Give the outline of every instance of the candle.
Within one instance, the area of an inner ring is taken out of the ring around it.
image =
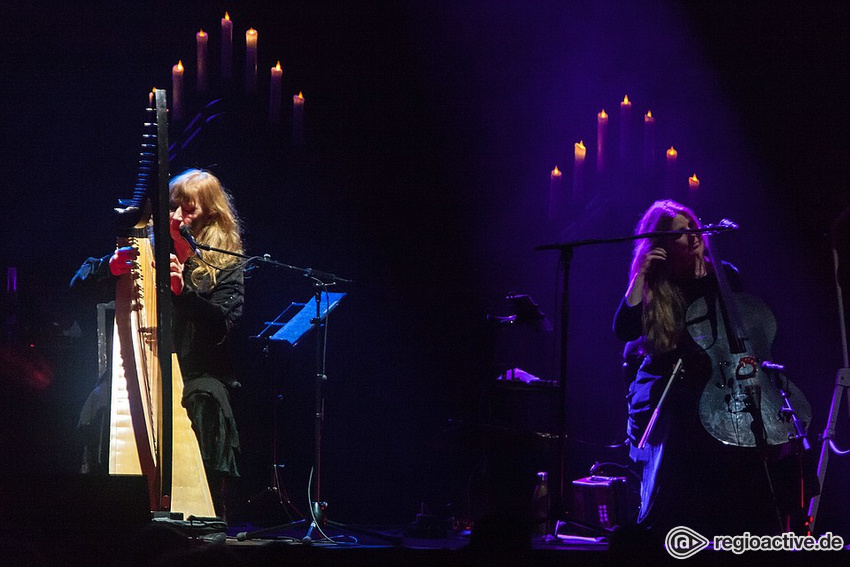
[[[175,120],[180,120],[182,116],[183,82],[184,68],[181,61],[172,67],[172,105],[171,109],[172,113],[172,118]]]
[[[221,21],[221,71],[222,79],[229,80],[232,78],[232,43],[233,23],[230,19],[229,15],[227,11]]]
[[[549,214],[549,219],[553,220],[559,217],[561,212],[563,203],[562,182],[562,173],[556,165],[555,168],[551,171],[550,176]]]
[[[583,172],[586,155],[586,148],[581,140],[580,142],[575,144],[574,155],[573,188],[573,199],[576,201],[583,197],[584,188],[583,183]]]
[[[575,148],[574,153],[576,162],[580,162],[583,163],[586,157],[586,148],[584,144],[582,139],[581,141],[575,144]]]
[[[196,34],[197,52],[197,90],[202,93],[207,91],[207,57],[208,35],[202,29]]]
[[[667,198],[676,198],[677,157],[678,153],[672,145],[666,152],[666,185],[665,190]]]
[[[608,115],[603,108],[602,111],[598,113],[597,118],[597,171],[601,173],[604,169],[605,143],[606,133],[608,125]]]
[[[303,141],[304,117],[304,105],[305,103],[303,93],[299,92],[299,94],[293,96],[293,145],[300,145]]]
[[[282,71],[280,61],[278,61],[275,67],[271,68],[270,92],[269,105],[270,121],[273,125],[279,123],[281,110],[281,93]]]
[[[257,31],[252,28],[246,31],[246,92],[255,92],[257,84],[257,50],[258,36]]]
[[[700,182],[695,172],[691,177],[688,178],[688,185],[689,189],[688,193],[689,201],[689,205],[693,208],[696,206],[699,189]]]
[[[627,95],[620,104],[620,135],[619,156],[622,164],[629,159],[631,142],[630,138],[631,128],[631,113],[632,105]]]
[[[643,160],[644,171],[650,171],[655,160],[655,118],[649,110],[644,117],[644,137]]]

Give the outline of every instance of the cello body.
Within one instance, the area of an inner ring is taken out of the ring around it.
[[[724,444],[745,447],[763,447],[781,445],[799,437],[799,432],[795,425],[795,418],[805,423],[811,423],[811,407],[802,392],[781,373],[762,369],[762,362],[770,359],[771,348],[776,332],[776,321],[772,312],[759,298],[743,293],[730,293],[724,297],[698,299],[689,306],[686,318],[686,326],[692,338],[711,358],[711,375],[704,387],[699,404],[699,416],[702,424],[708,433]],[[732,331],[725,322],[723,301],[734,302],[733,310],[739,318],[740,334]]]

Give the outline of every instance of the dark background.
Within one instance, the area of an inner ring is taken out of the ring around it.
[[[836,370],[843,365],[828,231],[848,203],[846,67],[848,9],[843,2],[788,3],[554,2],[304,2],[273,6],[244,2],[45,3],[4,7],[5,29],[0,41],[3,99],[1,267],[17,269],[17,294],[4,296],[4,459],[22,473],[74,470],[79,462],[74,431],[78,412],[95,381],[94,305],[67,291],[72,274],[87,256],[108,254],[114,245],[112,207],[131,193],[146,96],[151,87],[171,89],[170,67],[182,59],[193,112],[220,95],[226,112],[175,158],[172,169],[208,167],[230,188],[245,225],[247,250],[293,265],[329,271],[354,281],[329,326],[322,495],[336,519],[348,522],[411,522],[423,501],[437,513],[474,517],[504,501],[524,499],[536,469],[557,473],[552,446],[526,431],[544,429],[558,416],[551,392],[498,389],[493,381],[505,368],[520,367],[545,379],[558,378],[557,334],[562,285],[556,252],[535,252],[539,244],[628,235],[647,204],[662,196],[663,151],[672,145],[679,151],[679,186],[694,172],[701,178],[698,212],[707,223],[730,217],[743,229],[720,240],[722,255],[740,268],[749,291],[765,299],[779,321],[774,353],[813,406],[810,436],[815,445],[827,422]],[[297,508],[305,509],[312,437],[313,341],[263,354],[261,342],[249,339],[292,302],[309,300],[312,288],[295,272],[259,267],[249,279],[240,350],[243,388],[234,397],[243,443],[239,513],[246,519],[261,512],[244,502],[267,486],[275,421],[286,486]],[[610,320],[626,286],[629,243],[576,248],[569,279],[566,479],[584,477],[595,461],[627,462],[623,448],[625,410],[620,345],[610,332]],[[571,187],[573,144],[581,139],[588,145],[588,166],[595,160],[596,112],[607,109],[616,143],[618,101],[628,94],[638,119],[649,108],[658,119],[657,158],[650,173],[621,164],[605,177],[586,171],[593,203],[576,202],[557,218],[549,218],[549,173],[557,164]],[[218,81],[218,22],[226,9],[234,22],[234,70],[241,78],[245,29],[259,30],[259,90],[254,96]],[[848,534],[846,461],[831,458],[819,516],[819,530]],[[529,294],[556,327],[554,332],[525,327],[495,329],[491,317],[512,314],[509,293]],[[200,29],[210,32],[211,91],[203,96],[194,92],[194,33]],[[284,118],[277,129],[267,123],[268,69],[280,60],[284,71]],[[307,101],[305,143],[292,145],[288,99],[300,90]],[[847,447],[846,406],[837,419],[838,444]],[[174,122],[171,140],[182,141],[182,123]],[[283,395],[274,420],[274,390]],[[488,428],[496,415],[507,429]]]

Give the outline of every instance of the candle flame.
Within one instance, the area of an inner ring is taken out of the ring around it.
[[[580,142],[576,144],[576,148],[581,150],[585,150],[586,148],[583,143],[583,140],[580,141]]]
[[[696,174],[694,173],[689,179],[689,181],[695,184],[697,184],[699,183],[699,179],[698,179]]]
[[[299,91],[299,95],[298,93],[297,98],[302,99],[302,101],[304,97],[303,96],[303,92]]]
[[[246,35],[257,35],[257,31],[252,28],[250,28],[250,29],[246,31]]]
[[[608,115],[604,109],[603,108],[599,114],[598,112],[598,117],[603,120],[608,118]]]
[[[198,36],[201,37],[205,37],[207,35],[202,29],[198,32]]]
[[[648,110],[645,116],[646,119],[650,119],[654,118],[652,116],[651,110]]]
[[[183,65],[182,64],[182,60],[179,60],[177,65],[176,68],[178,72],[182,72],[184,69]]]
[[[282,70],[280,61],[277,61],[275,68],[277,70]]]
[[[224,17],[224,19],[229,21],[230,19],[228,12],[226,10]]]
[[[625,95],[623,100],[621,104],[624,105],[630,105],[631,103],[627,95]]]
[[[668,149],[666,153],[669,158],[675,158],[677,155],[677,151],[673,148],[675,147],[671,146],[670,149]]]
[[[562,175],[561,172],[557,166],[557,164],[553,170],[552,170],[551,174],[554,176],[560,176]]]

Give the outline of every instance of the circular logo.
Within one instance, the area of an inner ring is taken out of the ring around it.
[[[665,548],[671,556],[677,559],[685,559],[691,557],[709,545],[709,540],[697,532],[685,526],[679,526],[670,530],[665,539]]]

